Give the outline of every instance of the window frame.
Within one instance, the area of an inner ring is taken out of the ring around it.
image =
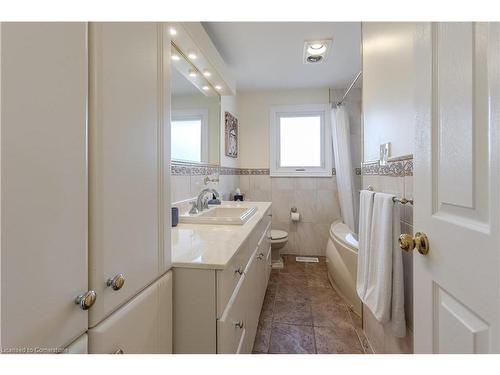
[[[328,104],[311,104],[309,105],[297,105],[277,106],[271,107],[270,114],[270,177],[332,177],[332,145],[331,132],[330,109]],[[280,119],[283,117],[299,117],[316,116],[320,115],[321,139],[321,165],[317,167],[304,166],[284,167],[280,167]]]
[[[188,160],[184,159],[172,158],[173,161],[177,161],[189,163],[208,163],[209,139],[208,135],[209,119],[209,110],[204,108],[201,109],[194,109],[172,110],[171,115],[171,122],[178,121],[197,120],[201,118],[201,134],[200,147],[201,145],[200,156],[201,160],[199,161]]]

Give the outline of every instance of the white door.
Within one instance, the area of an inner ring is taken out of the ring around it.
[[[418,71],[417,103],[419,107],[414,175],[415,230],[426,234],[430,242],[430,252],[425,256],[414,252],[414,348],[416,353],[499,353],[500,291],[500,237],[499,233],[500,187],[500,25],[495,23],[443,23],[431,24],[420,24],[420,37],[416,47],[416,58],[420,59]]]
[[[99,297],[90,312],[90,327],[94,326],[170,268],[170,218],[168,185],[170,152],[169,129],[169,69],[170,39],[165,30],[165,25],[157,23],[90,23],[89,28],[90,79],[89,122],[89,274],[91,287],[95,289]],[[116,277],[122,277],[125,283],[113,286],[106,283]]]
[[[79,308],[74,298],[88,291],[87,245],[87,125],[86,121],[87,101],[87,25],[83,23],[2,23],[1,28],[1,189],[1,310],[0,347],[4,349],[51,351],[64,348],[87,330],[88,312]]]

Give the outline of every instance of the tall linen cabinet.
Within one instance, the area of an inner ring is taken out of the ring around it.
[[[170,266],[169,170],[170,166],[169,98],[170,40],[163,23],[2,23],[0,27],[1,51],[0,76],[1,241],[0,346],[4,352],[51,352],[64,350],[71,353],[170,353],[172,344],[172,280]],[[88,299],[76,304],[76,298],[83,295]]]
[[[114,336],[114,330],[119,331],[125,320],[113,318],[113,312],[156,280],[170,268],[170,204],[168,188],[170,151],[169,130],[169,47],[170,43],[164,25],[155,23],[90,23],[89,30],[90,79],[89,126],[89,280],[91,288],[96,291],[99,297],[90,312],[89,348],[91,352],[101,352],[100,339],[111,340],[103,330],[107,329],[108,335]],[[139,314],[138,321],[142,322],[150,321],[152,325],[143,329],[154,332],[154,322],[161,308],[153,305]],[[122,342],[115,345],[130,346],[133,353],[141,350],[131,329],[130,335],[122,338]],[[121,289],[115,290],[108,282],[121,275],[126,279]],[[138,322],[127,322],[123,329]],[[109,346],[109,350],[128,350]],[[121,309],[131,309],[127,304]],[[146,340],[143,345],[151,346]],[[100,322],[106,322],[106,328]]]

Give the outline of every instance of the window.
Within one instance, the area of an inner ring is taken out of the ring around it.
[[[270,140],[271,176],[332,176],[332,146],[330,124],[330,117],[328,105],[306,105],[300,106],[272,107],[271,111],[270,124]]]
[[[172,111],[171,130],[171,151],[172,159],[184,161],[197,162],[201,162],[207,160],[208,152],[208,111],[202,110],[184,110],[180,111]]]

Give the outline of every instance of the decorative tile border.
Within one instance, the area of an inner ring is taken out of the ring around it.
[[[378,175],[396,177],[413,176],[413,157],[411,156],[407,156],[393,159],[388,161],[387,165],[383,166],[380,165],[379,161],[367,162],[362,163],[361,174],[364,175]]]
[[[171,162],[171,175],[182,176],[189,176],[193,175],[200,176],[219,174],[220,175],[270,175],[270,169],[266,168],[237,168],[220,166],[208,164],[202,164],[179,162]],[[364,163],[363,168],[355,168],[355,175],[368,174],[379,174],[377,173],[365,173],[365,169],[375,164]],[[332,175],[336,176],[336,169],[332,167]],[[410,168],[412,171],[412,163]]]
[[[265,168],[263,169],[255,169],[243,168],[239,168],[236,170],[236,174],[239,175],[268,175],[270,174],[270,170]]]

